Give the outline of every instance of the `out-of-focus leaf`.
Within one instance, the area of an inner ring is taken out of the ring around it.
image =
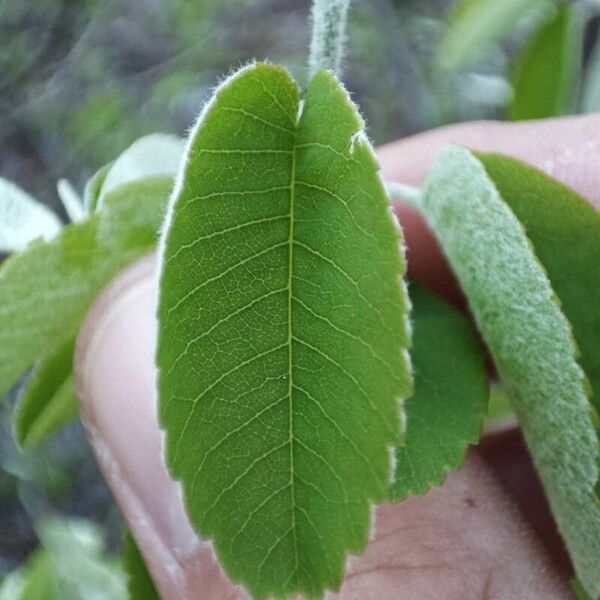
[[[83,202],[68,179],[62,179],[57,182],[57,189],[60,199],[71,222],[78,222],[84,219],[86,215],[86,212],[83,205]]]
[[[118,562],[104,555],[101,535],[96,525],[88,521],[51,519],[40,524],[37,528],[40,545],[28,558],[26,563],[3,580],[0,586],[0,600],[105,600],[127,600],[125,576]]]
[[[66,521],[53,519],[41,523],[38,528],[38,534],[45,551],[51,556],[55,576],[64,587],[69,595],[61,597],[85,600],[94,600],[102,598],[113,600],[126,600],[127,596],[125,577],[118,562],[109,562],[103,555],[103,544],[100,531],[93,523],[74,519]],[[56,596],[53,600],[59,600]]]
[[[514,96],[508,110],[510,119],[515,120],[539,119],[567,114],[572,111],[578,88],[582,57],[583,22],[580,7],[576,4],[566,3],[557,8],[548,20],[537,31],[519,58],[513,79]]]
[[[51,239],[61,230],[61,222],[55,214],[14,184],[0,177],[0,252],[8,253],[22,250],[33,240],[37,238]]]
[[[310,80],[302,106],[296,84],[282,67],[256,63],[243,69],[220,85],[193,132],[170,209],[162,253],[157,361],[159,369],[160,421],[166,432],[166,460],[174,476],[181,481],[189,516],[202,535],[212,540],[219,560],[233,581],[242,582],[255,597],[286,596],[299,592],[313,597],[340,585],[347,554],[361,552],[368,539],[372,503],[389,497],[392,452],[400,437],[400,401],[410,393],[411,381],[406,357],[409,335],[399,231],[391,214],[374,155],[355,105],[332,74],[321,70]]]
[[[181,139],[172,135],[156,133],[148,135],[137,140],[112,163],[105,175],[97,201],[97,207],[101,208],[107,195],[116,188],[122,185],[150,177],[163,176],[169,176],[174,177],[176,173],[185,148],[185,142]]]
[[[600,111],[600,36],[598,36],[596,43],[586,68],[582,88],[582,112],[590,113]]]
[[[14,419],[14,432],[17,443],[24,449],[31,449],[39,444],[63,426],[72,421],[78,413],[76,396],[71,375],[74,343],[72,339],[51,355],[39,361],[35,367],[31,377],[20,394],[15,410]]]
[[[486,52],[504,35],[512,29],[526,15],[548,9],[554,4],[554,0],[478,0],[458,0],[453,7],[449,17],[449,22],[440,42],[437,54],[439,66],[448,70],[460,69],[484,57]]]
[[[23,372],[37,360],[53,352],[74,338],[90,305],[103,286],[126,265],[155,248],[158,232],[163,219],[165,204],[172,185],[171,177],[158,177],[120,186],[107,195],[104,210],[82,222],[65,227],[59,236],[50,242],[35,241],[23,253],[9,257],[0,267],[0,395],[7,391]]]
[[[113,163],[108,163],[99,169],[87,182],[84,189],[84,195],[83,202],[85,210],[89,214],[93,213],[96,209],[97,204],[101,189],[107,175]]]
[[[160,600],[160,596],[156,590],[154,583],[149,573],[145,562],[131,533],[127,531],[125,538],[122,557],[123,565],[127,578],[127,582],[128,596],[129,600]]]
[[[392,500],[400,501],[410,494],[423,494],[432,486],[441,484],[449,470],[458,468],[462,462],[468,445],[478,442],[489,393],[482,349],[465,318],[424,288],[411,284],[410,295],[413,308],[413,345],[411,355],[414,373],[414,394],[405,402],[406,418],[405,444],[396,450],[396,474],[392,489]]]
[[[588,397],[588,382],[576,359],[577,353],[571,326],[561,309],[556,293],[539,259],[545,260],[547,270],[556,256],[544,257],[543,251],[537,256],[525,229],[502,194],[519,197],[522,203],[546,202],[547,216],[539,226],[538,236],[547,236],[560,247],[570,238],[570,226],[579,232],[586,227],[583,206],[572,202],[569,209],[552,211],[552,205],[560,203],[555,186],[539,173],[538,195],[531,195],[530,170],[515,161],[511,163],[509,187],[497,187],[481,160],[464,148],[451,147],[441,154],[428,176],[420,205],[450,262],[468,299],[470,307],[509,394],[559,528],[573,561],[577,577],[592,596],[600,596],[600,502],[596,493],[600,462],[600,449]],[[580,265],[573,268],[568,263],[563,277],[577,287],[581,276]],[[600,273],[597,262],[589,262],[582,277],[597,279]],[[597,315],[600,305],[587,307]],[[534,232],[538,224],[528,223]],[[577,246],[584,241],[577,237]]]

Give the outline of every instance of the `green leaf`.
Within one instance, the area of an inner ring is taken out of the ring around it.
[[[562,309],[572,326],[579,352],[578,359],[591,384],[593,393],[591,399],[597,411],[600,412],[600,274],[597,267],[600,263],[600,213],[585,199],[570,189],[536,169],[508,157],[497,155],[477,155],[502,197],[522,224],[538,258],[544,266],[554,291],[559,297]]]
[[[598,481],[600,452],[597,436],[592,422],[585,375],[576,361],[576,351],[570,324],[561,311],[555,293],[522,225],[503,198],[480,160],[466,149],[451,147],[440,155],[427,180],[422,199],[422,208],[431,227],[435,231],[468,299],[472,311],[512,401],[534,462],[542,480],[552,510],[573,561],[577,576],[592,596],[600,594],[600,503],[594,489]],[[513,172],[511,187],[518,193],[521,185],[520,173]],[[585,275],[592,277],[597,265]]]
[[[157,233],[162,221],[165,203],[172,185],[171,178],[158,177],[119,187],[107,196],[104,210],[85,221],[65,227],[59,236],[50,242],[35,241],[23,253],[9,257],[0,268],[0,395],[6,392],[29,366],[41,357],[47,356],[74,338],[91,303],[104,285],[126,265],[155,248]]]
[[[583,26],[581,11],[579,5],[567,3],[556,9],[548,20],[536,33],[519,58],[513,78],[514,97],[508,111],[510,120],[539,119],[567,114],[573,110],[581,70]]]
[[[523,17],[539,14],[553,6],[556,0],[529,0],[525,2],[521,0],[458,0],[451,11],[448,24],[440,41],[437,53],[438,63],[443,69],[456,70],[469,66],[473,62],[482,58],[493,46],[497,41],[513,29]]]
[[[25,248],[29,242],[39,237],[50,239],[60,231],[62,225],[56,215],[14,184],[0,177],[0,251],[5,253],[19,251]]]
[[[149,573],[144,560],[131,533],[127,530],[125,538],[122,557],[124,569],[127,575],[127,584],[129,600],[161,600]]]
[[[184,141],[177,137],[172,135],[156,133],[145,136],[137,140],[116,159],[110,166],[105,175],[100,174],[99,177],[104,177],[96,205],[101,208],[107,195],[119,186],[152,177],[161,176],[175,176],[185,147]]]
[[[468,445],[478,442],[489,393],[483,353],[466,319],[444,302],[422,287],[411,284],[410,295],[413,308],[413,347],[411,353],[414,371],[414,393],[406,402],[406,430],[404,444],[396,450],[396,475],[392,490],[392,499],[397,502],[412,494],[423,494],[431,487],[442,483],[448,471],[461,465]]]
[[[20,394],[13,419],[15,440],[24,449],[31,449],[36,446],[77,417],[78,412],[76,396],[71,375],[73,358],[74,340],[73,338],[54,353],[39,362],[34,369],[32,376]]]
[[[170,205],[162,255],[157,362],[161,423],[166,432],[166,459],[174,478],[181,480],[188,513],[202,536],[212,540],[219,559],[232,581],[243,583],[255,597],[286,596],[298,591],[314,597],[340,585],[347,553],[361,552],[369,536],[371,504],[388,496],[391,472],[390,446],[397,444],[400,432],[399,400],[408,396],[411,386],[406,354],[409,338],[399,230],[392,217],[374,156],[355,106],[333,75],[321,70],[310,81],[300,113],[298,88],[282,67],[260,64],[246,67],[223,83],[202,115],[190,139],[184,169]]]
[[[87,182],[84,189],[84,195],[83,202],[84,208],[88,214],[95,212],[97,205],[99,196],[105,179],[113,163],[108,163],[99,169]]]

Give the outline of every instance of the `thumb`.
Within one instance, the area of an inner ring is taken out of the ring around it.
[[[153,256],[128,268],[101,294],[89,314],[79,336],[76,354],[76,377],[85,428],[102,471],[145,558],[162,598],[169,600],[247,600],[247,593],[229,583],[217,564],[210,546],[196,536],[185,513],[179,486],[169,477],[162,455],[162,436],[157,422],[154,362],[156,282]],[[464,600],[530,598],[563,599],[571,596],[525,521],[481,459],[473,451],[459,471],[450,475],[445,484],[421,498],[411,498],[400,504],[377,507],[375,532],[364,554],[349,561],[348,573],[339,594],[327,594],[327,598],[386,600],[390,598]]]

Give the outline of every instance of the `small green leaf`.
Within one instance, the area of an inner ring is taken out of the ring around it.
[[[73,358],[74,340],[70,340],[53,354],[42,360],[35,366],[31,378],[21,392],[15,409],[14,420],[14,432],[17,443],[24,449],[31,449],[39,444],[63,426],[72,421],[78,414],[76,396],[71,375]]]
[[[84,196],[83,200],[84,208],[89,215],[95,212],[102,186],[113,163],[108,163],[99,169],[87,182],[84,189]]]
[[[435,231],[468,299],[472,311],[512,401],[534,462],[544,485],[550,505],[573,561],[578,578],[592,596],[600,595],[600,502],[595,492],[599,471],[600,448],[592,420],[585,376],[576,361],[576,352],[571,327],[561,310],[555,293],[522,225],[503,198],[480,160],[466,149],[451,147],[441,154],[428,177],[422,198],[422,208],[431,227]],[[512,172],[511,187],[517,194],[521,186],[520,173]],[[596,263],[585,276],[593,277],[598,268]]]
[[[441,484],[449,470],[458,468],[462,462],[468,445],[478,442],[489,393],[483,353],[466,319],[455,310],[422,287],[411,284],[410,295],[413,307],[413,347],[411,353],[415,382],[414,394],[405,402],[406,418],[405,444],[396,450],[396,475],[392,490],[392,499],[397,502],[412,494],[424,494],[430,487]]]
[[[541,13],[553,6],[555,0],[500,0],[458,0],[451,11],[448,24],[441,39],[437,54],[439,63],[442,68],[449,70],[455,70],[463,68],[474,61],[483,57],[499,39],[510,31],[524,16]]]
[[[575,4],[566,3],[556,9],[534,35],[519,58],[513,79],[514,96],[509,109],[509,119],[515,120],[539,119],[567,114],[573,110],[579,81],[579,73],[581,69],[583,25],[580,7]]]
[[[593,394],[591,399],[596,409],[600,413],[600,274],[597,267],[600,263],[600,213],[585,199],[570,189],[536,169],[508,157],[497,155],[477,155],[501,195],[522,224],[538,258],[544,266],[554,291],[560,299],[562,308],[572,327],[580,354],[578,359],[591,384]]]
[[[32,240],[39,238],[50,239],[60,231],[61,224],[57,216],[17,186],[0,177],[0,252],[7,253],[23,250]]]
[[[127,530],[125,538],[122,556],[124,570],[127,575],[127,584],[129,600],[160,600],[160,596],[156,590],[154,583],[149,573],[145,562],[131,533]]]
[[[50,242],[35,241],[23,253],[9,257],[0,267],[0,395],[6,392],[29,366],[42,357],[47,356],[74,338],[90,305],[103,286],[126,265],[155,248],[157,236],[163,217],[165,203],[172,185],[172,179],[159,177],[122,186],[107,195],[105,209],[85,221],[65,227],[59,236]]]
[[[184,140],[172,135],[156,133],[145,136],[137,140],[112,163],[105,174],[96,204],[98,208],[102,208],[105,197],[119,186],[152,177],[163,176],[175,176],[185,147]]]
[[[62,179],[57,182],[57,189],[60,199],[71,222],[78,222],[84,219],[86,215],[86,211],[84,207],[83,202],[73,187],[70,181],[66,179]]]
[[[170,206],[162,254],[157,363],[161,423],[166,432],[166,459],[173,476],[182,482],[187,513],[201,534],[212,541],[220,562],[233,581],[243,583],[256,598],[289,596],[297,591],[313,597],[340,585],[347,554],[361,552],[369,536],[371,504],[388,497],[391,474],[391,446],[397,444],[400,433],[399,401],[408,395],[411,387],[406,355],[409,338],[399,229],[393,220],[374,156],[355,106],[333,75],[320,70],[309,83],[301,110],[297,86],[282,67],[258,64],[242,69],[220,86],[192,133],[179,183]]]

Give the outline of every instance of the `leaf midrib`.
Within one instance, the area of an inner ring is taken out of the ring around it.
[[[291,576],[290,580],[297,574],[299,562],[296,516],[296,506],[294,482],[294,456],[293,401],[293,341],[292,318],[293,290],[293,264],[294,230],[295,192],[295,183],[297,152],[296,144],[298,128],[297,120],[293,141],[291,170],[289,192],[290,196],[289,211],[289,217],[290,221],[288,243],[288,337],[287,341],[288,349],[288,400],[289,422],[290,484],[292,523],[291,529],[293,537],[294,555],[294,570]]]

